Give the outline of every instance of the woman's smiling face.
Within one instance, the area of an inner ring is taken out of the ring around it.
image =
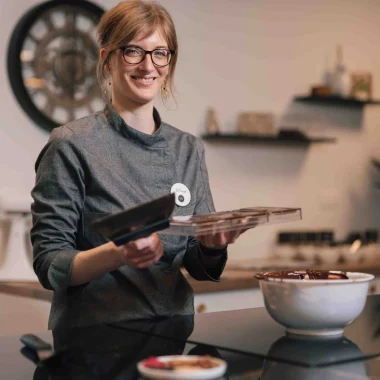
[[[162,67],[153,64],[151,55],[147,54],[142,62],[137,64],[129,64],[124,59],[122,49],[117,49],[110,58],[109,67],[112,80],[112,99],[121,105],[126,102],[134,104],[145,104],[153,101],[157,93],[163,85],[169,70],[169,65]],[[158,48],[168,49],[167,42],[160,30],[156,30],[152,35],[146,37],[141,34],[136,35],[134,39],[129,42],[127,46],[139,47],[147,51],[151,51]]]

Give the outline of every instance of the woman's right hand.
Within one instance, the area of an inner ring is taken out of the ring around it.
[[[81,285],[118,268],[121,266],[126,265],[137,268],[146,268],[156,263],[163,254],[163,246],[160,239],[155,232],[147,237],[139,239],[121,246],[116,246],[112,241],[89,250],[79,252],[75,257],[73,262],[70,282],[70,286],[76,286]]]
[[[129,265],[129,266],[142,269],[142,268],[146,268],[158,262],[163,254],[163,246],[161,241],[157,233],[153,233],[147,237],[138,239],[136,240],[120,246],[115,246],[116,252],[120,255],[120,259],[123,265]]]

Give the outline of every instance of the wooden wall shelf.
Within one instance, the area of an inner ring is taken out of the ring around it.
[[[369,101],[364,101],[352,98],[344,98],[337,96],[296,96],[294,99],[295,101],[327,105],[333,106],[352,107],[363,107],[367,105],[380,105],[380,101],[373,100]]]
[[[308,145],[311,143],[335,143],[337,139],[333,138],[312,138],[297,136],[292,137],[288,136],[260,136],[236,134],[205,134],[200,137],[207,141],[213,142],[217,142],[256,143],[263,143],[281,145],[285,146],[288,145],[298,145],[303,146]]]

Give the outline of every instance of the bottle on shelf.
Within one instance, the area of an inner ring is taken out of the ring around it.
[[[323,86],[331,91],[332,87],[332,72],[329,58],[326,54],[325,63],[325,68],[322,74],[322,86]]]
[[[216,110],[213,108],[209,108],[207,111],[206,127],[208,135],[209,134],[216,134],[220,133],[220,129],[218,120],[216,114]]]
[[[348,97],[350,92],[350,79],[349,74],[346,67],[343,62],[343,49],[342,45],[338,44],[336,48],[336,60],[331,79],[332,83],[331,88],[332,86],[333,95],[343,97]]]

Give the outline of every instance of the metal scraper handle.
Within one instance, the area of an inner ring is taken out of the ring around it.
[[[37,351],[46,350],[52,350],[52,345],[44,341],[38,337],[32,334],[23,334],[20,339],[21,341],[25,346]]]
[[[113,239],[111,240],[116,244],[114,245],[120,246],[129,242],[135,240],[145,237],[146,237],[155,232],[161,230],[168,228],[170,226],[170,222],[169,219],[164,219],[166,220],[161,220],[150,224],[121,236]]]

